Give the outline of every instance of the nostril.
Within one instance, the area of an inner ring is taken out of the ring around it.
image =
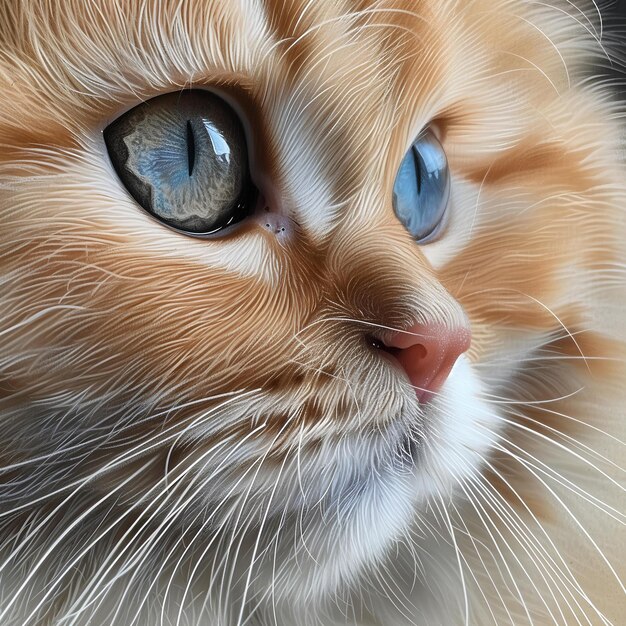
[[[382,340],[372,335],[366,335],[366,343],[371,347],[378,351],[382,351],[389,354],[396,355],[405,350],[410,348],[397,347],[392,345],[388,345]],[[428,354],[428,350],[426,346],[421,344],[415,344],[410,347],[412,358],[417,359],[424,359]]]
[[[387,346],[383,341],[372,335],[366,335],[365,341],[368,346],[381,356],[395,364],[400,365],[396,358],[395,358],[400,351],[398,348]]]

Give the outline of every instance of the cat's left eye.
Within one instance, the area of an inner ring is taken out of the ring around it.
[[[450,179],[447,160],[444,149],[432,130],[425,130],[416,140],[403,158],[394,182],[393,197],[393,207],[397,217],[417,242],[424,243],[433,239],[441,229],[449,199],[450,187]]]
[[[251,211],[256,191],[250,180],[245,133],[237,114],[222,98],[211,92],[198,89],[158,96],[135,107],[110,124],[104,131],[104,137],[113,166],[128,191],[145,210],[164,223],[187,234],[204,235],[218,231],[245,218]]]

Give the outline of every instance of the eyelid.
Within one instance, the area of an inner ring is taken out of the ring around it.
[[[433,119],[427,126],[424,130],[430,130],[435,136],[438,141],[443,145],[445,138],[445,133],[442,126],[440,119]]]
[[[225,226],[218,228],[210,232],[198,233],[181,229],[173,225],[162,221],[152,213],[146,212],[149,218],[150,218],[161,227],[164,227],[177,234],[187,238],[191,237],[195,239],[208,240],[218,240],[233,234],[244,228],[246,224],[245,221],[233,221]],[[129,196],[132,201],[137,202],[130,196]]]
[[[187,80],[180,84],[173,83],[163,84],[156,87],[150,84],[138,85],[131,91],[120,86],[119,92],[114,94],[108,104],[98,100],[98,107],[103,114],[97,128],[98,132],[102,131],[119,117],[136,107],[158,96],[192,90],[210,91],[228,102],[241,117],[243,111],[237,107],[238,102],[243,100],[254,99],[255,85],[255,78],[243,72],[226,71],[220,68],[208,68],[204,80]]]

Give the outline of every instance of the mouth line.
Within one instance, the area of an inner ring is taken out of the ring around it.
[[[407,433],[400,442],[399,448],[401,459],[409,461],[411,465],[417,464],[421,448],[421,442],[418,441],[412,433]]]

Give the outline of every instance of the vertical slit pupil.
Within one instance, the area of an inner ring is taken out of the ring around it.
[[[187,141],[187,145],[188,165],[189,176],[191,176],[194,168],[196,155],[195,138],[192,125],[189,119],[186,126]]]
[[[417,193],[420,194],[422,185],[422,176],[420,160],[420,156],[418,150],[413,146],[412,152],[417,185]]]

